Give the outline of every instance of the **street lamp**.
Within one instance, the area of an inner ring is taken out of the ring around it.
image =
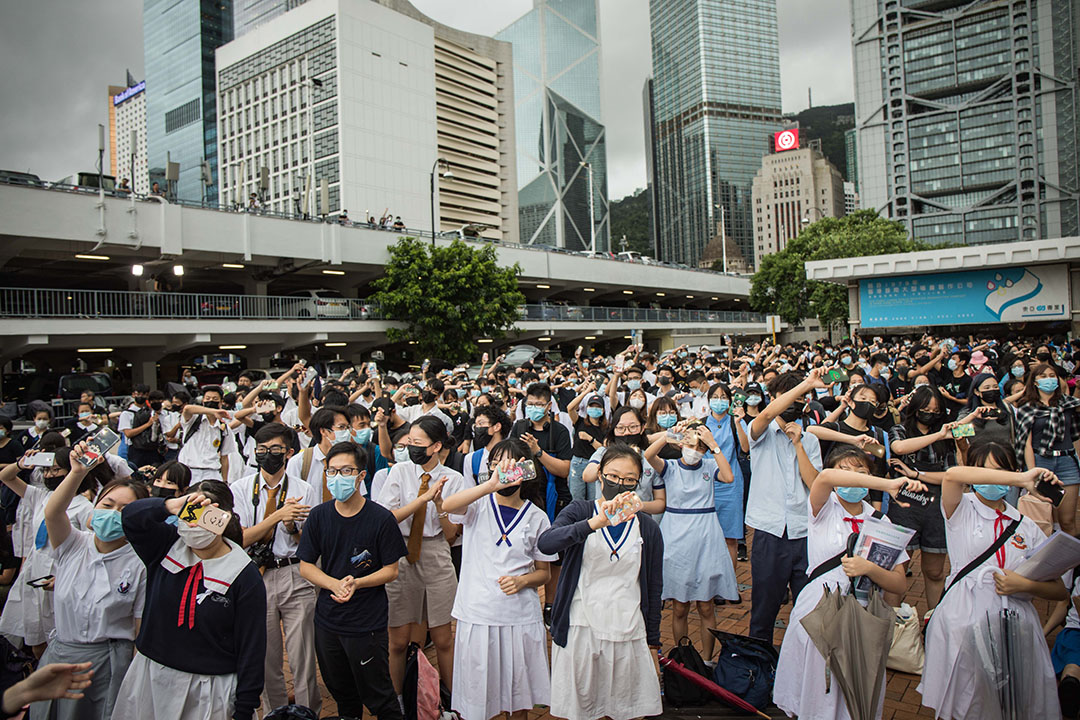
[[[595,254],[595,230],[594,207],[593,178],[593,172],[591,164],[583,159],[579,164],[587,170],[588,176],[589,207],[590,219],[590,252]]]
[[[433,250],[435,246],[436,229],[435,210],[436,172],[439,167],[444,168],[444,172],[440,174],[442,178],[452,179],[453,175],[450,169],[450,163],[446,160],[442,158],[438,158],[433,165],[430,178],[431,184],[430,188],[431,192],[431,242]]]
[[[801,220],[803,225],[807,225],[810,221],[809,211],[815,211],[819,214],[818,219],[822,219],[825,215],[823,211],[819,207],[815,206],[808,206],[806,212],[803,216]]]

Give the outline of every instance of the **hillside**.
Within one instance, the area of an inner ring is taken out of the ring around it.
[[[650,221],[651,205],[649,193],[639,188],[635,193],[619,200],[611,201],[609,208],[611,227],[611,249],[616,252],[622,251],[621,239],[624,234],[627,240],[626,249],[652,256],[654,252],[650,240]]]
[[[810,139],[820,139],[822,143],[822,152],[837,168],[847,181],[847,167],[844,131],[854,127],[854,103],[847,103],[838,105],[811,107],[789,118],[799,123],[800,144],[805,145]]]

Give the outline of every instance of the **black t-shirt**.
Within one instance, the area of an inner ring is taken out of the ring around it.
[[[17,437],[12,437],[7,444],[0,448],[0,465],[10,464],[16,462],[25,453],[25,449]]]
[[[911,379],[912,376],[909,372],[909,380],[902,380],[895,375],[888,381],[888,385],[890,392],[890,396],[894,399],[899,399],[911,392],[913,389],[913,383]]]
[[[569,431],[565,426],[560,423],[549,420],[541,430],[536,430],[532,427],[532,423],[527,420],[521,420],[514,423],[509,437],[519,438],[524,434],[530,434],[537,440],[540,450],[560,460],[570,460],[573,455],[573,448]]]
[[[880,429],[872,426],[865,431],[859,430],[848,425],[842,420],[838,422],[822,423],[821,427],[836,431],[849,436],[869,435],[874,438],[879,444],[886,445],[889,441],[887,433]],[[878,477],[889,477],[889,468],[885,459],[872,456],[873,462],[873,474]],[[823,462],[839,443],[820,439],[819,443],[821,452]],[[870,490],[870,501],[881,501],[881,492],[875,490]]]
[[[334,502],[323,503],[312,508],[304,526],[297,554],[302,561],[312,563],[320,561],[323,571],[337,580],[350,575],[357,578],[369,575],[407,555],[406,544],[391,511],[367,500],[356,516],[345,518],[338,513]],[[319,589],[315,613],[315,623],[327,630],[343,636],[357,635],[386,629],[388,625],[388,604],[385,587],[357,588],[349,602],[342,604],[332,599],[330,591]]]
[[[591,443],[581,439],[578,434],[583,431],[588,433],[595,441],[602,444],[605,433],[602,426],[592,425],[585,416],[580,416],[574,426],[573,449],[573,457],[582,458],[590,458],[594,453],[596,448]]]
[[[946,369],[938,372],[931,379],[937,386],[956,398],[965,398],[971,381],[970,377],[963,373],[960,377],[955,377],[952,371]],[[960,408],[964,406],[964,402],[954,402],[943,398],[947,417],[950,421],[956,418]]]

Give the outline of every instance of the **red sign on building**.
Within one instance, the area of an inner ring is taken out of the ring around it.
[[[799,132],[798,128],[793,128],[774,133],[774,147],[776,152],[780,152],[799,148]]]

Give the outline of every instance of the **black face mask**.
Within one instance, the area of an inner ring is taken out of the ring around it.
[[[172,498],[176,496],[176,491],[170,488],[158,486],[151,486],[151,496],[159,498]]]
[[[48,490],[53,491],[57,489],[64,479],[65,475],[61,475],[56,477],[47,477],[43,478],[44,484]]]
[[[284,454],[275,455],[269,452],[262,454],[256,453],[256,461],[259,467],[269,475],[273,475],[280,471],[284,466],[286,459]]]
[[[982,391],[980,393],[982,401],[987,403],[996,404],[1000,399],[1000,389],[991,389]]]
[[[265,423],[270,423],[275,421],[276,413],[265,413],[260,415],[261,420]]]
[[[907,366],[898,366],[896,370],[896,374],[899,380],[907,380],[909,369]]]
[[[433,392],[425,390],[421,395],[421,399],[424,404],[431,404],[435,402],[438,396]]]
[[[474,427],[473,434],[474,447],[485,447],[490,442],[491,436],[489,427]]]
[[[504,497],[509,497],[514,495],[518,491],[520,486],[511,486],[498,489],[496,492],[500,495]]]
[[[790,407],[782,412],[780,416],[783,421],[789,423],[798,420],[802,415],[802,408],[799,404],[795,406]]]
[[[621,484],[614,483],[604,479],[602,482],[602,495],[605,500],[612,500],[619,495],[632,489]]]
[[[156,412],[161,410],[163,402],[151,402],[150,404],[150,408],[154,411]]]
[[[408,452],[410,461],[418,465],[423,465],[430,461],[431,457],[427,452],[428,448],[426,447],[408,445]]]
[[[857,417],[865,420],[871,417],[877,408],[875,404],[868,401],[857,401],[854,405],[852,412]]]
[[[211,409],[216,409],[220,408],[220,401],[204,401],[202,406]]]
[[[1036,355],[1038,361],[1045,363],[1049,363],[1051,360],[1051,353],[1043,352]]]
[[[916,415],[917,421],[929,427],[933,427],[938,422],[939,422],[942,416],[940,412],[918,411]]]
[[[657,379],[660,386],[667,386],[671,385],[672,381],[671,377],[665,376],[661,376]]]
[[[638,447],[642,447],[642,435],[640,434],[632,434],[620,436],[616,435],[617,440],[632,446]]]

